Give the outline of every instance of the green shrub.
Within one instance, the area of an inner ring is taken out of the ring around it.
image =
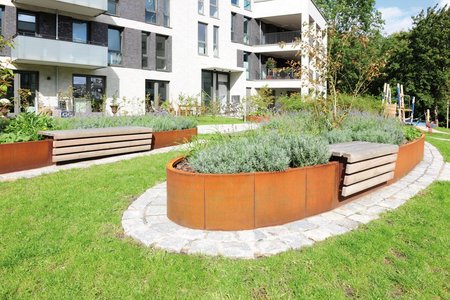
[[[38,135],[38,132],[44,130],[49,130],[54,128],[54,119],[46,115],[31,113],[21,113],[15,118],[11,120],[4,130],[4,133],[0,135],[0,143],[10,143],[19,142],[36,141],[42,139],[42,136]]]
[[[367,96],[360,96],[356,97],[349,95],[344,94],[340,94],[338,98],[338,104],[339,108],[344,109],[350,109],[355,111],[376,113],[378,114],[382,112],[383,108],[381,100],[375,97]]]
[[[324,136],[327,140],[329,144],[335,144],[349,142],[353,141],[352,137],[352,133],[350,130],[346,130],[334,129],[334,130],[324,133]]]
[[[80,117],[64,119],[57,119],[56,123],[56,127],[61,130],[66,129],[75,129],[98,128],[118,127],[129,126],[139,126],[152,128],[156,132],[194,128],[198,125],[195,120],[191,118],[167,116],[148,116],[126,116],[108,117],[104,116],[98,117]]]
[[[282,96],[277,98],[276,101],[276,107],[278,107],[280,111],[284,113],[287,112],[297,112],[311,109],[314,100],[308,99],[307,99],[300,94],[299,93],[295,93],[290,96]]]
[[[268,122],[263,127],[263,129],[278,130],[279,132],[286,133],[302,134],[311,135],[319,135],[327,130],[328,127],[326,123],[323,119],[317,118],[311,112],[303,111],[298,113],[274,117]]]
[[[316,137],[307,137],[291,134],[281,134],[275,130],[267,131],[258,131],[235,137],[230,137],[213,141],[208,144],[203,144],[192,151],[188,158],[189,163],[195,171],[200,173],[223,174],[230,174],[252,172],[261,172],[282,171],[292,167],[311,166],[328,162],[330,156],[326,140]]]
[[[9,119],[7,118],[0,118],[0,135],[3,132],[9,123]]]
[[[404,126],[403,128],[403,132],[405,137],[407,141],[413,141],[421,137],[422,136],[422,132],[418,129],[416,127],[410,126]]]

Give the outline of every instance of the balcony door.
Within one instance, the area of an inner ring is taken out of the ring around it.
[[[34,112],[38,111],[38,102],[39,80],[39,73],[34,71],[17,71],[14,76],[14,79],[11,85],[8,89],[6,98],[10,99],[14,104],[14,110],[10,110],[16,115],[22,112]]]

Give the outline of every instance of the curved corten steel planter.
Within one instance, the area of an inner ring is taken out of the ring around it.
[[[218,230],[245,230],[284,224],[331,210],[342,205],[338,197],[340,177],[340,168],[338,162],[331,162],[327,164],[318,166],[290,169],[283,172],[269,172],[234,174],[204,174],[184,172],[173,167],[184,158],[180,157],[171,161],[167,164],[167,198],[168,218],[180,225],[195,229]],[[394,179],[389,184],[408,174],[423,158],[424,150],[424,135],[416,141],[400,146]],[[358,197],[353,197],[350,201]]]
[[[408,173],[419,163],[423,160],[424,154],[424,147],[425,137],[423,134],[422,137],[412,142],[400,146],[399,149],[394,176],[394,181],[397,181]]]
[[[3,144],[0,144],[0,174],[31,169],[52,165],[52,152],[53,140],[45,140],[43,141],[23,142]]]
[[[282,172],[271,172],[232,174],[205,174],[191,173],[178,170],[173,167],[184,158],[178,158],[170,162],[167,166],[167,196],[168,218],[176,223],[189,228],[213,230],[243,230],[284,224],[326,211],[333,209],[337,205],[338,173],[339,163],[333,162],[318,166],[292,169]]]
[[[270,120],[270,116],[247,116],[246,119],[248,122],[259,123],[265,122]]]
[[[186,143],[191,141],[193,137],[197,135],[197,128],[190,128],[192,129],[177,130],[171,131],[153,132],[152,145],[152,149],[157,149],[181,144]]]

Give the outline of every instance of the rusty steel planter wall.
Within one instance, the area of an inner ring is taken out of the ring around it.
[[[284,224],[333,209],[338,205],[337,193],[339,164],[335,162],[317,166],[291,169],[283,172],[269,172],[234,174],[204,174],[192,173],[176,170],[173,166],[177,164],[182,158],[170,161],[167,167],[167,196],[168,218],[176,223],[189,228],[213,230],[243,230]]]
[[[423,134],[422,137],[410,143],[402,145],[399,148],[398,156],[396,166],[395,173],[393,181],[397,181],[408,173],[419,163],[423,160],[424,154],[424,149],[425,137]]]
[[[167,210],[168,218],[179,225],[195,229],[218,230],[245,230],[284,224],[331,210],[357,198],[353,197],[341,203],[339,197],[340,169],[339,162],[331,162],[327,164],[318,166],[292,169],[282,172],[269,172],[234,174],[207,174],[191,173],[178,170],[173,167],[184,158],[178,158],[169,162],[167,166]],[[409,173],[423,159],[424,149],[424,135],[419,140],[400,146],[394,180],[384,185],[392,183]]]
[[[152,145],[152,149],[157,149],[181,144],[186,143],[191,141],[193,137],[197,135],[197,128],[190,128],[192,129],[177,130],[171,131],[153,132]]]
[[[52,154],[53,140],[43,140],[45,141],[22,142],[16,143],[0,144],[0,174],[37,168],[52,165]]]

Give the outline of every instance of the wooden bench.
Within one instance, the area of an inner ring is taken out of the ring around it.
[[[53,163],[62,162],[122,154],[145,151],[150,151],[152,142],[152,129],[143,127],[115,127],[113,128],[79,129],[75,130],[45,131],[38,132],[45,137],[53,139],[53,146],[52,159]]]
[[[386,182],[394,178],[394,174],[399,147],[396,145],[371,143],[367,142],[351,142],[347,143],[337,144],[330,145],[330,149],[333,159],[341,160],[345,160],[344,175],[341,185],[342,190],[341,195],[344,197],[348,197]]]

